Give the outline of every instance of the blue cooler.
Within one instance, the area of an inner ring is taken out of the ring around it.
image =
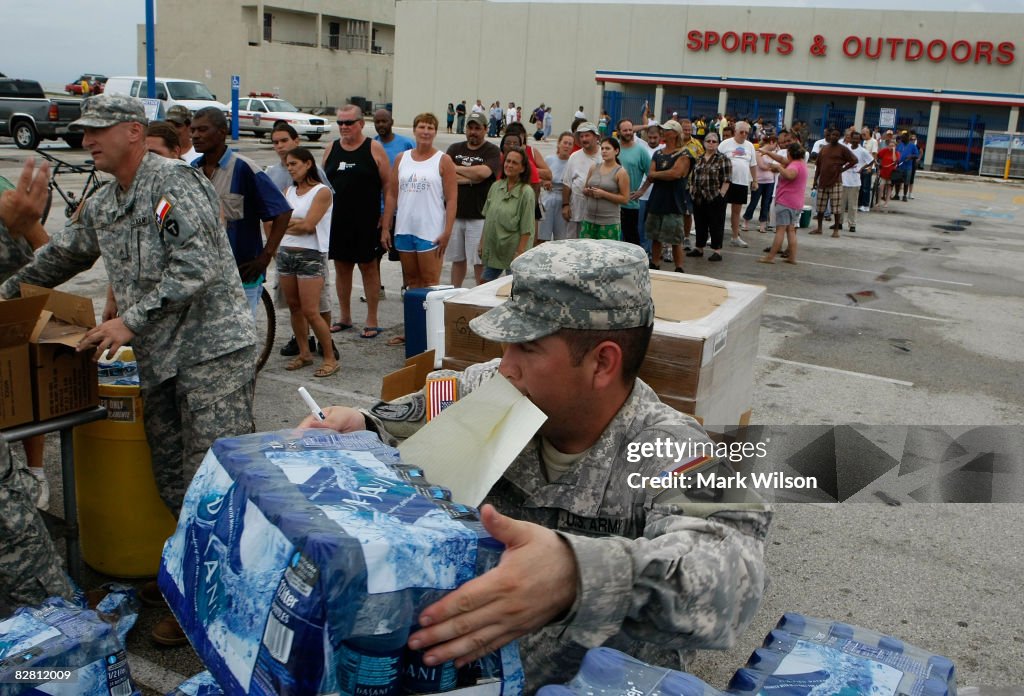
[[[423,288],[410,288],[405,291],[404,302],[404,318],[406,342],[405,347],[405,353],[407,358],[424,353],[427,349],[427,333],[426,300],[429,294],[437,291],[454,289],[453,285],[436,285]]]

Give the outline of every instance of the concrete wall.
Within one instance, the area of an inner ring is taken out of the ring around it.
[[[396,23],[394,0],[278,0],[272,4],[239,1],[176,0],[160,5],[156,27],[156,69],[157,75],[202,80],[224,102],[230,101],[230,79],[233,74],[241,75],[242,94],[279,88],[281,96],[300,106],[337,106],[354,95],[381,102],[391,101],[393,82],[393,55],[370,54],[368,39],[365,51],[334,50],[327,47],[297,46],[278,42],[288,40],[317,44],[316,21],[318,13],[324,15],[322,33],[326,32],[327,17],[349,18],[392,26]],[[272,42],[263,42],[263,11],[275,14]],[[138,73],[145,75],[144,31],[139,30]]]
[[[692,6],[683,5],[494,3],[481,0],[401,0],[397,6],[395,117],[404,124],[425,108],[441,113],[448,102],[500,99],[530,106],[542,101],[553,106],[556,129],[568,125],[577,104],[584,104],[589,115],[595,108],[595,70],[608,70],[795,81],[1016,93],[1024,91],[1024,42],[1020,42],[1020,15],[970,13],[888,12],[824,9]],[[880,59],[850,58],[843,54],[843,40],[850,35],[876,40],[880,37],[916,38],[926,43],[935,39],[1018,43],[1011,65],[916,61],[889,58],[889,45]],[[792,52],[729,53],[719,46],[695,52],[687,48],[688,31],[789,33],[794,36]],[[827,48],[823,57],[811,53],[814,35],[822,35]]]

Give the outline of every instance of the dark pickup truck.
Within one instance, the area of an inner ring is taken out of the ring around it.
[[[36,81],[5,78],[0,78],[0,135],[12,136],[20,149],[35,149],[42,139],[56,140],[62,138],[73,148],[80,148],[82,144],[82,134],[69,132],[68,125],[79,117],[81,101],[73,99],[48,99],[41,85]]]

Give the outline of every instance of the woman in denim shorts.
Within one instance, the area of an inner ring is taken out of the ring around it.
[[[329,327],[321,315],[319,300],[324,281],[324,255],[329,246],[333,196],[330,189],[320,181],[315,159],[308,149],[300,147],[288,153],[285,164],[294,184],[285,191],[285,197],[293,210],[287,231],[281,242],[277,257],[277,265],[281,289],[288,304],[294,336],[307,336],[307,323],[321,346],[332,345]],[[312,364],[314,360],[307,341],[298,340],[299,354],[286,364],[286,370],[297,370]],[[314,377],[327,377],[338,372],[340,366],[332,350],[324,350],[324,361],[314,373]]]

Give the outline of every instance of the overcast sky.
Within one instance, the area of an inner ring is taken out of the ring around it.
[[[8,76],[35,79],[48,85],[62,85],[84,72],[95,72],[108,75],[135,74],[137,68],[136,43],[136,26],[145,21],[144,0],[52,0],[38,1],[0,0],[0,71]],[[857,8],[868,11],[894,8],[892,0],[645,0],[659,4],[703,4],[757,6],[792,6]],[[931,0],[929,9],[940,11],[963,11],[1024,13],[1024,0]],[[621,2],[625,0],[531,0],[535,2]],[[498,0],[504,2],[522,2],[526,0]]]

